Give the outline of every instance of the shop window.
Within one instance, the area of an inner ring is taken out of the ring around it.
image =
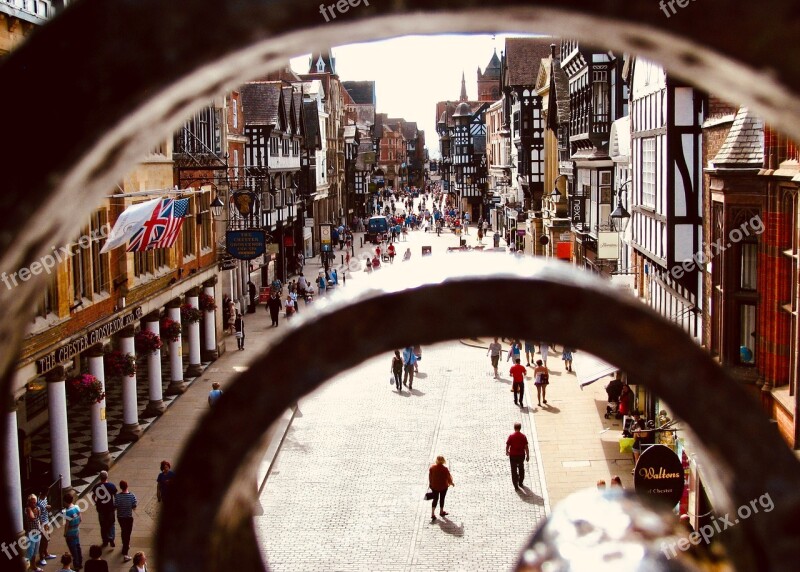
[[[751,365],[755,364],[756,315],[756,308],[755,304],[742,303],[739,308],[739,363],[744,364]]]
[[[194,214],[196,213],[196,206],[194,197],[190,197],[189,209],[187,211],[181,231],[182,237],[183,255],[184,259],[196,255],[195,236],[196,222]]]
[[[652,209],[656,209],[656,141],[654,137],[650,137],[641,139],[642,151],[642,205]]]
[[[49,314],[58,314],[58,301],[57,272],[55,268],[48,276],[46,285],[43,292],[40,296],[34,321],[36,317],[46,318]]]
[[[754,242],[749,242],[740,244],[740,282],[739,286],[741,290],[755,290],[757,287],[757,256],[758,244]]]

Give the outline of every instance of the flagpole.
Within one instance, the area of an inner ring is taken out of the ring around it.
[[[116,194],[105,196],[108,198],[118,198],[138,196],[173,194],[184,194],[192,191],[192,188],[182,189],[172,188],[174,189],[160,189]]]

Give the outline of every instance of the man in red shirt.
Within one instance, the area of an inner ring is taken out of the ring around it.
[[[521,365],[519,359],[515,359],[515,364],[510,368],[509,372],[512,377],[512,388],[514,395],[514,402],[523,408],[524,381],[524,377],[527,371],[525,367]]]
[[[529,461],[529,454],[528,441],[526,437],[521,431],[521,423],[518,422],[514,424],[514,431],[508,438],[506,444],[506,454],[510,460],[512,483],[517,491],[523,483],[524,477],[524,461]]]

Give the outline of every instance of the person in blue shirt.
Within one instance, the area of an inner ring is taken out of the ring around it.
[[[415,370],[415,368],[417,361],[417,357],[412,346],[407,346],[403,351],[403,366],[404,372],[403,385],[408,385],[409,391],[412,389]]]

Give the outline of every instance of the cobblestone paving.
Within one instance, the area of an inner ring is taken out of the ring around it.
[[[509,379],[493,380],[486,352],[455,341],[423,349],[424,358],[412,393],[404,387],[401,394],[388,384],[390,356],[380,357],[342,375],[303,400],[260,498],[264,513],[256,519],[256,529],[264,544],[264,556],[273,571],[352,570],[386,571],[459,570],[510,570],[522,545],[545,515],[537,458],[526,465],[525,494],[518,494],[512,486],[504,442],[518,420],[531,441],[535,439],[527,411],[514,405]],[[448,491],[445,509],[451,514],[430,522],[430,503],[422,499],[427,487],[427,469],[439,453],[446,457],[456,485]]]

